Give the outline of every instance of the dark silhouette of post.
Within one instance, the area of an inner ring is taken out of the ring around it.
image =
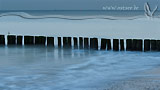
[[[124,40],[122,39],[120,39],[120,50],[123,51],[124,51]]]
[[[93,43],[94,45],[93,41],[93,38],[90,38],[90,49],[93,49]]]
[[[71,48],[72,44],[71,46],[71,37],[63,37],[63,48]]]
[[[113,39],[113,51],[119,51],[119,39]]]
[[[83,37],[79,37],[79,49],[83,49]]]
[[[151,43],[149,39],[145,39],[144,42],[144,49],[145,53],[146,51],[150,51],[151,49]]]
[[[107,39],[107,50],[111,50],[111,40],[109,39]]]
[[[98,50],[98,38],[93,38],[93,48],[94,50]]]
[[[63,37],[63,48],[67,48],[68,44],[68,42],[67,37]]]
[[[137,51],[137,41],[138,40],[134,39],[132,41],[132,51]]]
[[[132,51],[143,51],[143,40],[139,39],[133,39],[132,44]]]
[[[58,37],[58,46],[60,49],[62,45],[61,42],[61,37]]]
[[[157,51],[160,51],[160,40],[157,40],[157,45],[156,43]]]
[[[84,49],[88,49],[89,47],[89,38],[84,38]]]
[[[14,35],[8,35],[7,38],[7,44],[10,45],[16,45],[16,36]]]
[[[157,42],[156,40],[151,40],[151,51],[156,51],[157,49],[157,44],[156,46]]]
[[[53,46],[54,48],[54,37],[47,37],[47,46]]]
[[[126,42],[126,51],[132,51],[132,46],[133,42],[132,44],[132,39],[127,39]]]
[[[69,48],[73,47],[72,46],[72,38],[71,37],[67,37],[68,47]]]
[[[34,36],[24,36],[24,44],[27,45],[34,45]]]
[[[136,51],[143,51],[143,40],[139,39],[137,41],[136,47]]]
[[[106,50],[107,43],[107,39],[103,39],[102,37],[101,42],[101,50]]]
[[[45,46],[46,41],[46,37],[44,36],[35,36],[35,45],[44,45]]]
[[[0,35],[0,45],[5,45],[5,36],[4,35]]]
[[[22,45],[23,40],[23,36],[17,36],[17,45]]]
[[[74,49],[78,49],[78,41],[77,37],[73,37],[74,45]]]

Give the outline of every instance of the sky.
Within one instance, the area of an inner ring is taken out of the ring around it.
[[[139,10],[143,10],[144,4],[145,2],[149,2],[152,7],[154,8],[154,6],[158,4],[160,7],[160,1],[158,0],[0,0],[0,10],[102,10],[103,7],[109,7],[113,6],[120,7],[124,6],[127,7],[131,7],[135,6],[139,7]]]

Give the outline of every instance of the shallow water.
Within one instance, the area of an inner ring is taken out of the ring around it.
[[[144,71],[158,66],[160,62],[160,52],[124,52],[102,51],[83,50],[67,49],[61,49],[49,47],[48,48],[44,47],[34,47],[26,46],[24,47],[0,47],[0,89],[3,90],[59,90],[73,90],[78,89],[82,90],[83,89],[87,90],[88,89],[105,88],[108,83],[115,81],[122,80],[136,76],[138,72]]]

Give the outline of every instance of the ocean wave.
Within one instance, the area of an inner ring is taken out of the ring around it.
[[[4,13],[0,14],[0,17],[9,16],[18,16],[25,19],[40,19],[55,18],[61,19],[74,20],[80,20],[95,19],[101,19],[116,20],[132,20],[136,19],[143,18],[146,16],[144,15],[131,16],[125,17],[119,17],[115,16],[101,15],[95,15],[81,16],[67,15],[33,15],[23,12],[7,12],[9,13]],[[160,17],[156,17],[159,18],[160,18]]]

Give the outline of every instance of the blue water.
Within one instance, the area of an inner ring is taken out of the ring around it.
[[[36,47],[26,46],[24,47],[0,47],[0,89],[3,90],[78,90],[76,89],[83,90],[92,90],[96,88],[106,88],[108,83],[115,81],[123,80],[137,76],[139,72],[154,68],[159,66],[160,60],[160,52],[127,52],[99,51],[86,50],[66,49],[61,49],[49,47],[48,48],[44,47]]]
[[[128,17],[139,16],[144,15],[144,12],[146,11],[142,10],[8,10],[2,11],[1,9],[0,14],[4,13],[13,12],[23,12],[34,16],[49,15],[57,15],[72,16],[89,16],[104,15],[108,16],[123,17]],[[160,15],[160,11],[156,11],[155,16],[156,16]]]

